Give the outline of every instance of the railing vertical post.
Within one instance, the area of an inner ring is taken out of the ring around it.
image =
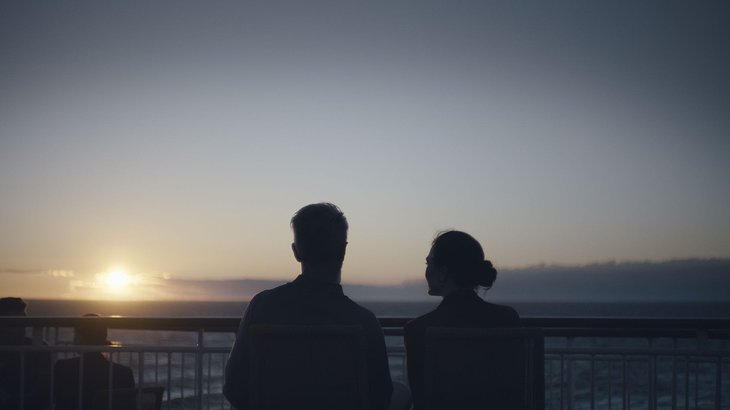
[[[568,410],[573,410],[573,403],[574,395],[573,388],[572,365],[572,361],[569,355],[566,359],[567,369],[568,397],[567,402],[567,406]],[[573,338],[568,336],[567,341],[567,346],[569,350],[572,346],[572,342]]]
[[[21,364],[20,397],[20,408],[23,409],[25,404],[24,405],[25,387],[25,359],[26,355],[24,351],[21,355]],[[41,346],[43,339],[43,328],[38,326],[34,326],[31,328],[32,332],[32,346]],[[31,359],[31,363],[33,363],[32,358]]]
[[[612,377],[611,372],[613,369],[613,363],[611,363],[611,359],[609,356],[606,361],[607,364],[608,362],[608,410],[611,410],[611,403],[613,400],[613,389],[612,391],[613,383],[613,375]]]
[[[676,355],[672,353],[672,402],[671,409],[676,410],[677,403],[677,396],[676,392],[677,388],[677,366]],[[672,349],[676,351],[676,347],[677,338],[672,338]]]
[[[155,352],[155,377],[154,375],[155,384],[158,384],[159,382],[159,357],[160,353],[159,352]]]
[[[698,403],[699,405],[699,384],[700,362],[700,357],[697,357],[695,364],[694,387],[694,407],[695,409],[699,408]]]
[[[19,384],[20,382],[19,397],[19,408],[24,409],[25,384],[25,359],[26,353],[21,351],[20,358],[20,372],[19,376],[20,378]]]
[[[79,356],[79,369],[78,392],[78,410],[83,410],[83,395],[84,363],[84,358],[85,354],[83,351]]]
[[[43,345],[43,328],[38,326],[33,326],[32,329],[32,345],[37,346]]]
[[[167,352],[167,386],[166,390],[167,396],[167,410],[171,409],[170,408],[171,399],[172,377],[172,354],[171,352]]]
[[[203,396],[203,364],[204,342],[204,329],[200,328],[198,331],[198,340],[196,356],[196,410],[202,410]]]
[[[622,371],[622,391],[623,395],[622,399],[623,401],[622,410],[627,410],[629,407],[629,396],[627,374],[627,358],[625,355],[621,355]]]
[[[701,371],[700,366],[701,360],[701,356],[697,358],[695,369],[695,387],[694,385],[695,393],[695,408],[698,408],[699,404],[699,376]],[[700,352],[704,352],[707,350],[707,346],[709,335],[706,330],[701,330],[697,332],[698,345],[698,349]]]
[[[221,364],[220,368],[223,369],[225,369],[226,360],[224,356],[221,356]],[[226,401],[227,400],[223,397],[221,397],[220,404],[220,409],[222,410],[224,409],[224,405]]]
[[[596,391],[595,384],[595,355],[590,355],[590,396],[591,394],[590,403],[590,409],[595,410],[595,395]]]
[[[546,368],[547,366],[547,380],[545,385],[548,390],[547,400],[550,404],[548,408],[552,409],[553,401],[553,371],[552,360],[548,359],[547,354],[545,358],[547,362]]]
[[[184,400],[185,396],[185,362],[186,354],[185,352],[181,352],[181,356],[180,377],[180,388],[181,400],[181,404],[184,404]]]
[[[563,404],[565,401],[565,383],[563,383],[563,379],[564,371],[563,372],[565,362],[565,358],[561,352],[560,357],[560,372],[558,375],[558,385],[560,388],[560,410],[563,410],[564,406]]]
[[[142,391],[141,386],[142,388],[144,381],[144,351],[139,351],[138,354],[138,387],[140,387],[137,391],[137,406],[138,410],[141,410],[142,398]]]
[[[110,352],[108,358],[109,358],[108,369],[108,384],[107,389],[108,387],[109,393],[107,399],[107,409],[111,410],[113,407],[113,369],[113,352]]]
[[[689,380],[690,373],[689,366],[689,356],[685,354],[685,400],[684,407],[685,409],[689,409],[689,391],[690,393]]]
[[[560,354],[560,376],[559,374],[560,380],[559,384],[560,388],[560,409],[563,410],[564,408],[565,396],[564,369],[565,358],[563,354]]]
[[[54,376],[55,378],[54,371],[56,353],[52,352],[50,357],[50,361],[49,363],[50,367],[49,372],[49,403],[54,404],[54,385],[55,381]]]
[[[722,383],[722,357],[718,355],[717,360],[716,374],[715,381],[716,385],[715,394],[715,409],[719,410],[721,409],[722,395],[722,391],[721,387]]]
[[[656,364],[657,356],[649,352],[649,409],[656,410],[658,402],[657,397],[656,378],[657,380],[656,369]],[[654,345],[654,341],[653,337],[648,339],[649,345],[649,349],[652,350]]]
[[[208,393],[208,399],[206,402],[206,410],[210,410],[211,385],[212,373],[212,361],[213,357],[212,353],[208,355],[207,378],[207,384],[206,389]]]

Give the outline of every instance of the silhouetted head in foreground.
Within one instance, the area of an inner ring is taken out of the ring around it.
[[[14,297],[4,297],[0,299],[0,316],[26,316],[26,304],[22,298]]]
[[[427,266],[425,274],[429,289],[428,294],[438,296],[445,296],[458,289],[474,289],[478,287],[491,288],[498,273],[489,260],[485,260],[483,250],[479,242],[467,233],[459,231],[447,231],[439,234],[434,240],[429,254],[426,259]]]
[[[76,326],[74,334],[74,343],[78,345],[105,345],[109,344],[107,337],[107,328],[101,323],[93,318],[98,318],[99,315],[91,313],[82,316],[93,319],[85,320],[83,323]]]
[[[330,203],[318,203],[304,206],[291,218],[291,225],[294,236],[292,247],[296,260],[301,263],[303,275],[322,280],[340,283],[341,270],[345,255],[347,240],[348,223],[342,211],[336,206]]]
[[[21,298],[13,297],[0,298],[0,316],[26,316],[26,304]],[[13,345],[22,343],[25,336],[25,327],[21,326],[12,326],[14,327],[0,328],[0,344],[8,344]]]

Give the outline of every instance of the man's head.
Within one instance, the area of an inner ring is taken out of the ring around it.
[[[329,271],[336,269],[338,276],[345,254],[347,239],[348,223],[342,211],[336,206],[330,203],[318,203],[305,206],[298,211],[291,219],[291,225],[294,235],[294,241],[292,248],[297,261],[301,262],[304,270]]]

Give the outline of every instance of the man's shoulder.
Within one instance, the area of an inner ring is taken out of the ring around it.
[[[248,303],[247,312],[251,313],[252,308],[256,307],[256,310],[261,311],[261,310],[268,311],[274,306],[280,305],[284,303],[284,300],[291,298],[292,293],[290,283],[286,283],[277,287],[261,291],[252,297]]]
[[[357,303],[345,295],[343,295],[344,303],[350,306],[355,313],[363,318],[363,319],[373,321],[377,321],[377,318],[374,313],[365,307]]]
[[[274,317],[290,317],[293,322],[306,321],[316,321],[319,316],[326,322],[358,324],[371,328],[376,327],[379,323],[376,317],[371,311],[352,300],[339,287],[339,291],[330,285],[322,286],[308,282],[297,280],[260,292],[251,299],[247,313],[253,323],[270,320]]]
[[[255,301],[262,301],[282,295],[292,291],[292,282],[287,282],[289,283],[282,284],[273,288],[264,290],[258,293],[252,298],[250,302],[252,303]]]

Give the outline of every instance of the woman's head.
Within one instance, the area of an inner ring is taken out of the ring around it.
[[[442,295],[442,289],[446,282],[450,281],[458,288],[468,288],[472,289],[480,286],[488,288],[492,286],[497,274],[490,261],[485,260],[483,250],[479,242],[467,233],[459,231],[448,231],[440,233],[434,240],[427,261],[426,279],[429,285],[429,294],[436,295]]]

